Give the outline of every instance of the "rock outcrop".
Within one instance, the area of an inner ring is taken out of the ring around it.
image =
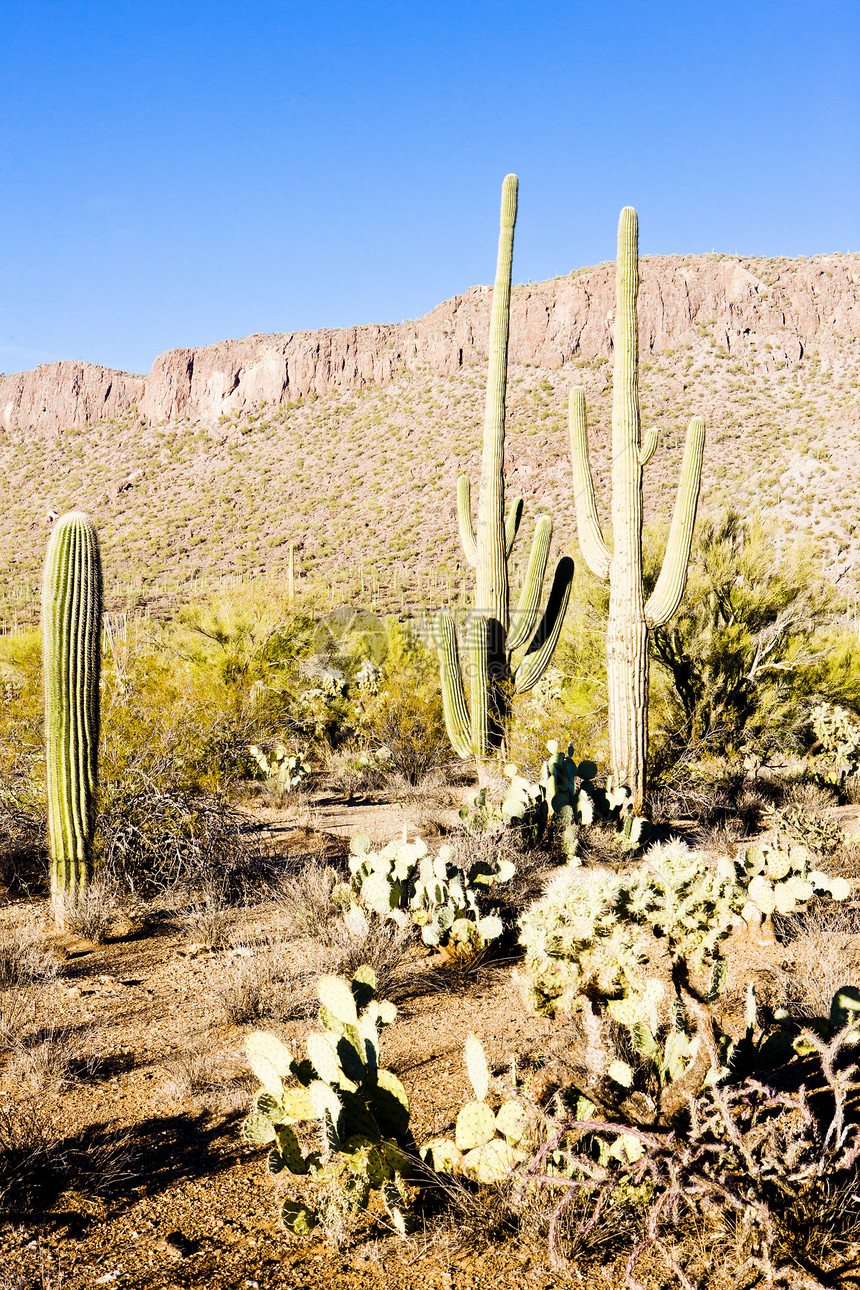
[[[66,427],[82,428],[88,424],[121,416],[143,397],[146,381],[144,377],[130,375],[89,363],[61,361],[0,378],[0,430],[24,429],[49,436]]]
[[[0,379],[0,430],[25,429],[46,435],[123,414],[134,405],[151,423],[185,418],[205,422],[264,403],[282,403],[315,394],[387,381],[400,370],[427,365],[442,375],[486,357],[491,288],[478,286],[444,303],[416,322],[266,336],[256,335],[196,349],[169,350],[156,359],[146,379],[86,364],[56,363]],[[860,256],[837,255],[791,260],[757,260],[726,257],[644,257],[640,263],[639,327],[642,355],[706,337],[729,352],[757,362],[796,361],[812,348],[826,364],[843,354],[845,339],[860,339]],[[570,360],[611,357],[614,316],[614,264],[608,263],[550,281],[516,288],[512,296],[510,361],[555,369]]]

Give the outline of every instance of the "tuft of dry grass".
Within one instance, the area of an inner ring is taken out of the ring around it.
[[[19,1215],[43,1212],[64,1191],[72,1188],[81,1193],[106,1193],[134,1176],[128,1134],[120,1131],[106,1132],[96,1129],[85,1130],[73,1137],[64,1136],[61,1106],[54,1100],[45,1098],[42,1094],[24,1091],[13,1099],[0,1098],[0,1210]]]
[[[96,944],[104,943],[109,937],[122,910],[122,901],[116,883],[109,878],[95,878],[85,890],[81,899],[74,904],[70,903],[63,908],[62,922],[64,929]]]
[[[0,939],[0,990],[47,984],[61,973],[61,962],[45,943],[44,935],[37,926],[35,920],[25,918],[5,928]]]
[[[342,918],[344,910],[344,901],[338,898],[338,888],[343,879],[331,866],[312,858],[297,872],[286,872],[278,883],[276,897],[285,933],[291,937],[312,939],[322,946],[333,947],[340,943],[342,935]]]
[[[213,875],[205,880],[198,894],[198,899],[191,907],[186,917],[187,924],[191,940],[209,950],[216,949],[224,944],[232,915],[224,882],[219,880]]]
[[[784,1006],[798,1018],[828,1016],[832,999],[837,990],[856,979],[860,963],[860,924],[856,911],[837,902],[817,900],[795,914],[774,918],[778,933],[786,942],[786,950],[790,958],[790,966],[779,974],[779,987],[784,996]]]
[[[313,987],[317,974],[308,962],[296,954],[294,948],[281,941],[269,938],[259,943],[234,935],[222,969],[214,974],[209,989],[210,1002],[219,1020],[227,1024],[237,1025],[266,1018],[281,1020],[310,1018],[314,1013],[316,1004]]]

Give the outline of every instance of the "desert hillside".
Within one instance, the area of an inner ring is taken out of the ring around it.
[[[67,361],[0,378],[0,465],[8,492],[0,523],[0,568],[8,611],[25,613],[33,601],[49,514],[79,506],[91,511],[99,526],[112,594],[150,597],[189,578],[283,576],[290,542],[297,544],[299,573],[337,583],[362,577],[380,588],[381,602],[418,604],[430,598],[457,595],[460,554],[454,517],[455,477],[466,470],[476,481],[491,290],[477,285],[415,322],[230,340],[198,350],[174,350],[158,356],[146,378]],[[789,536],[808,535],[822,544],[841,588],[853,591],[857,578],[856,432],[860,418],[860,256],[834,255],[801,259],[740,259],[722,256],[642,258],[639,311],[643,424],[660,428],[661,445],[646,475],[647,517],[668,522],[688,418],[701,412],[709,424],[701,507],[760,508]],[[567,391],[583,384],[588,400],[599,504],[607,502],[615,266],[605,264],[513,290],[507,452],[508,488],[525,496],[527,518],[544,508],[554,516],[558,543],[576,555],[566,421]]]

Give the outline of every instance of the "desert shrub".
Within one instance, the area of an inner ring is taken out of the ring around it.
[[[386,619],[384,626],[385,655],[374,679],[373,688],[359,686],[359,729],[371,748],[385,747],[390,755],[390,768],[404,777],[410,785],[415,785],[450,758],[440,692],[436,656],[427,649],[409,629],[393,619]]]
[[[189,890],[218,873],[222,886],[227,883],[231,902],[254,892],[260,873],[253,870],[263,859],[251,855],[243,837],[244,818],[223,798],[163,787],[142,773],[135,780],[108,785],[103,792],[96,834],[96,864],[102,876],[131,892],[147,895],[166,890]]]
[[[690,1290],[690,1234],[705,1221],[712,1243],[721,1241],[768,1284],[820,1286],[830,1280],[825,1269],[836,1250],[844,1255],[855,1244],[860,1220],[856,1197],[860,1128],[850,1109],[858,1088],[851,1032],[840,1031],[827,1044],[808,1031],[806,1038],[811,1055],[802,1066],[806,1076],[824,1089],[815,1102],[802,1083],[787,1086],[772,1075],[745,1078],[733,1086],[712,1085],[690,1097],[680,1133],[643,1129],[620,1118],[604,1118],[587,1099],[579,1097],[572,1108],[546,1116],[545,1140],[514,1190],[521,1197],[538,1187],[556,1199],[549,1225],[550,1252],[556,1267],[565,1263],[565,1237],[586,1238],[599,1220],[604,1224],[623,1223],[632,1206],[640,1215],[625,1267],[625,1279],[631,1285],[638,1262],[649,1248],[657,1250],[674,1283]],[[562,1216],[573,1202],[578,1222],[564,1225]],[[798,1261],[809,1275],[797,1280]]]
[[[824,581],[813,550],[793,547],[791,561],[775,562],[773,541],[759,520],[746,521],[732,511],[719,518],[699,521],[694,539],[687,591],[676,618],[652,633],[652,655],[671,683],[664,691],[669,721],[655,747],[656,763],[670,764],[689,742],[700,742],[714,752],[737,752],[747,743],[766,753],[770,748],[796,752],[808,742],[810,703],[813,694],[856,702],[858,685],[848,659],[857,660],[857,643],[835,627],[836,596]]]

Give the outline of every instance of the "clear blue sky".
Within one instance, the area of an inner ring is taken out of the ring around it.
[[[664,0],[434,0],[424,3],[257,0],[0,0],[0,372],[61,358],[79,358],[143,372],[161,350],[248,334],[416,318],[447,297],[493,277],[500,183],[509,170],[521,177],[514,279],[537,280],[614,257],[615,225],[624,203],[639,208],[642,252],[791,255],[860,249],[860,0]]]

